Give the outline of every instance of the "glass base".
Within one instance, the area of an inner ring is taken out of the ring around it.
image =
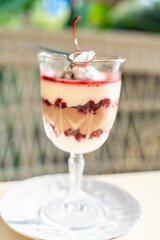
[[[43,222],[47,224],[54,225],[56,223],[64,227],[66,227],[72,230],[81,230],[88,229],[94,227],[99,224],[104,219],[105,215],[105,210],[102,203],[96,199],[90,196],[82,191],[80,193],[80,198],[78,199],[73,199],[71,200],[66,198],[67,194],[67,191],[57,191],[55,194],[56,198],[52,200],[44,206],[41,208],[40,213],[41,218]]]

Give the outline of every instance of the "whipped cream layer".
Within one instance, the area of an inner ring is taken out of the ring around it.
[[[66,72],[63,73],[63,77],[66,79],[70,79],[71,77],[75,79],[84,80],[84,81],[86,80],[101,81],[106,79],[106,75],[102,72],[99,71],[95,68],[91,66],[86,66],[88,67],[76,67],[68,68]],[[68,74],[68,75],[65,73],[71,73],[71,75]]]

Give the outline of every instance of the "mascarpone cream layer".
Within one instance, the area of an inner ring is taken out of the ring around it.
[[[86,104],[88,101],[92,100],[96,103],[105,98],[109,98],[112,100],[110,101],[115,101],[120,98],[119,97],[120,95],[121,81],[114,82],[96,85],[92,84],[89,85],[85,84],[78,84],[58,83],[53,81],[49,81],[42,79],[41,80],[41,96],[42,98],[48,100],[53,105],[57,98],[62,98],[64,102],[66,102],[68,107],[82,105]]]

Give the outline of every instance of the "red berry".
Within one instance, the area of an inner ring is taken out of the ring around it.
[[[62,102],[61,107],[62,108],[66,108],[67,106],[65,102]]]
[[[89,110],[89,112],[91,112],[95,113],[97,109],[97,107],[94,102],[94,100],[93,102],[92,100],[88,102]]]
[[[94,100],[93,102],[92,100],[88,102],[89,106],[89,108],[93,108],[94,106]]]
[[[106,99],[106,104],[108,108],[111,104],[111,100],[110,99]]]
[[[61,97],[60,99],[59,97],[55,102],[55,106],[58,107],[60,107],[60,105],[62,101]]]
[[[47,99],[43,99],[42,97],[42,102],[48,106],[51,106],[51,104]]]
[[[102,100],[98,103],[99,107],[103,106],[103,100]]]
[[[79,141],[81,140],[80,132],[79,134],[78,132],[75,136],[76,140]]]
[[[108,106],[109,108],[111,104],[111,100],[109,98],[105,99],[107,98],[104,99],[99,102],[100,107],[101,106],[103,106],[107,108]]]
[[[81,107],[82,108],[78,108],[78,112],[82,113],[86,113],[84,109]]]
[[[75,136],[76,140],[79,141],[82,139],[80,138],[86,138],[86,135],[79,133],[78,132]]]
[[[61,98],[58,98],[55,102],[55,106],[61,108],[66,108],[67,106],[65,102],[64,101],[63,103]]]
[[[94,137],[98,137],[104,132],[100,129],[97,130],[92,132],[91,137],[91,138]]]
[[[71,135],[72,129],[70,128],[63,133],[67,136]]]

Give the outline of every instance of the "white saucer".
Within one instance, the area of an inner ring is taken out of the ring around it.
[[[2,217],[9,227],[21,234],[35,239],[50,240],[77,240],[81,239],[86,240],[105,240],[114,238],[123,235],[133,228],[139,221],[141,214],[140,207],[136,200],[127,193],[120,189],[112,185],[93,180],[91,177],[83,177],[82,188],[87,192],[103,203],[105,207],[105,219],[93,228],[76,231],[62,227],[57,224],[47,224],[43,222],[40,216],[40,210],[45,200],[49,195],[56,196],[57,192],[64,191],[68,188],[68,174],[57,174],[55,175],[49,175],[31,178],[23,181],[8,192],[2,199],[0,208]]]

